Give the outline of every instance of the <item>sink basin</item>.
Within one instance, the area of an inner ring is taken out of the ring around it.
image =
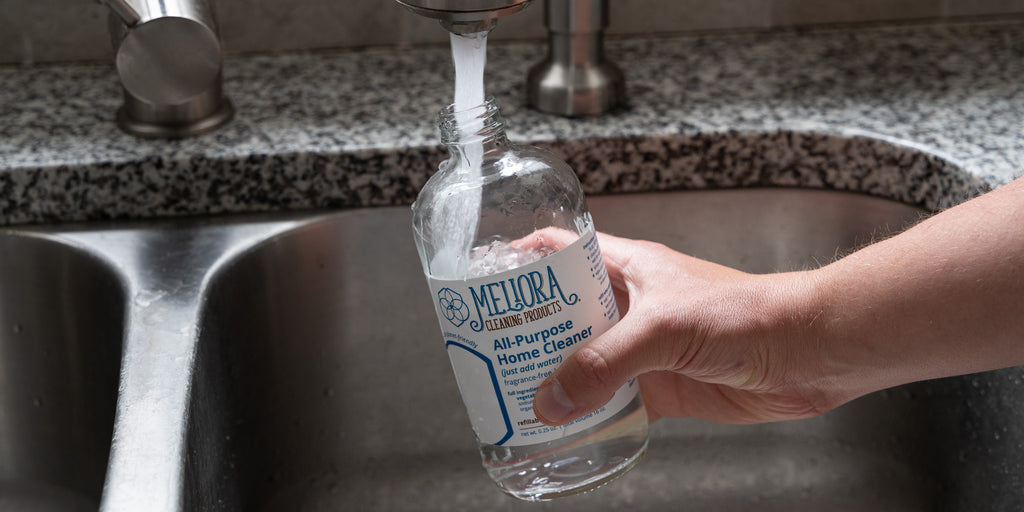
[[[506,497],[487,478],[451,371],[412,238],[408,206],[315,213],[0,229],[0,511],[116,512],[381,510],[386,511],[506,510],[913,511],[1024,510],[1024,367],[907,385],[866,396],[818,418],[764,425],[726,426],[690,419],[664,419],[653,424],[647,456],[630,473],[591,493],[537,505]],[[764,273],[816,267],[918,221],[923,211],[900,203],[853,193],[806,189],[746,188],[591,197],[596,225],[605,232],[662,242],[681,251],[751,272]],[[821,135],[729,134],[655,141],[655,151],[639,140],[601,141],[594,153],[565,147],[591,190],[700,186],[723,187],[789,184],[893,193],[909,202],[940,208],[971,194],[972,178],[936,156],[880,140]],[[758,158],[720,162],[713,149],[724,144],[746,148]],[[592,171],[613,155],[607,174]],[[735,173],[722,173],[726,164],[747,166]]]
[[[1013,369],[910,385],[870,395],[816,419],[755,426],[724,426],[691,419],[664,419],[653,425],[648,455],[634,470],[604,488],[585,495],[539,505],[517,502],[501,494],[480,468],[475,442],[441,342],[429,296],[411,240],[407,207],[346,211],[310,220],[248,250],[219,269],[209,281],[200,325],[187,427],[184,498],[187,510],[417,510],[752,510],[1006,510],[1024,507],[1024,371]],[[788,189],[751,189],[594,197],[590,202],[597,227],[616,234],[660,241],[679,250],[752,272],[772,272],[817,266],[918,220],[923,212],[895,202],[845,193]]]
[[[84,251],[41,237],[0,235],[0,511],[95,511],[101,498],[113,429],[124,324],[124,292],[117,276],[107,265]]]

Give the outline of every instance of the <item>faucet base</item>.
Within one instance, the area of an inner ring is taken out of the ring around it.
[[[234,107],[228,99],[222,98],[216,110],[201,118],[177,123],[170,123],[163,121],[148,121],[131,114],[135,110],[127,99],[125,103],[117,112],[116,120],[118,127],[129,134],[145,138],[179,139],[201,135],[214,130],[228,123],[234,117]]]
[[[527,101],[530,106],[540,111],[569,117],[595,115],[611,111],[625,104],[625,83],[622,71],[604,58],[603,45],[603,32],[608,20],[608,0],[547,0],[545,7],[545,23],[549,31],[549,47],[546,59],[530,69],[527,80]]]
[[[114,64],[123,89],[124,101],[116,116],[118,126],[128,134],[151,138],[181,138],[197,135],[221,126],[233,117],[233,108],[222,96],[222,51],[209,0],[169,0],[157,2],[140,2],[117,0],[105,0],[112,9],[109,26],[115,50]]]
[[[527,81],[527,102],[529,106],[542,112],[570,117],[599,115],[613,111],[625,105],[625,87],[623,73],[618,67],[609,62],[602,62],[597,65],[584,67],[564,64],[555,60],[547,60],[536,65],[529,70]]]

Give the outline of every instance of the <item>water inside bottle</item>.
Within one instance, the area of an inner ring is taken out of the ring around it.
[[[462,194],[459,200],[450,202],[445,205],[442,219],[446,219],[441,239],[446,241],[445,246],[438,252],[435,269],[446,275],[465,277],[468,271],[468,256],[476,235],[481,199],[479,194]],[[454,111],[459,112],[468,110],[483,104],[485,100],[484,83],[484,69],[486,65],[486,53],[487,31],[472,34],[460,35],[452,33],[450,37],[455,74]],[[484,154],[482,142],[471,142],[464,146],[465,159],[460,162],[461,172],[469,172],[471,181],[479,178]],[[473,133],[479,130],[478,126],[459,125],[459,131],[464,134]],[[467,227],[466,219],[472,223]],[[480,128],[484,122],[480,119]]]
[[[480,449],[483,464],[489,475],[504,492],[523,500],[547,500],[592,489],[622,474],[642,457],[647,447],[647,417],[638,393],[624,408],[593,427],[549,441],[517,446],[501,446],[482,443]],[[441,212],[446,223],[438,239],[445,240],[443,247],[435,252],[430,266],[432,274],[457,279],[485,276],[517,268],[550,255],[556,250],[542,247],[526,249],[504,241],[495,241],[488,245],[473,248],[480,216],[481,196],[477,194],[460,194],[460,200],[447,202]],[[455,70],[455,92],[454,111],[459,112],[477,107],[485,103],[484,82],[487,32],[465,35],[451,34],[452,53]],[[483,143],[466,136],[459,171],[469,173],[468,180],[479,181],[484,153]],[[483,127],[483,119],[466,121],[474,124],[458,126],[461,135],[473,134]]]

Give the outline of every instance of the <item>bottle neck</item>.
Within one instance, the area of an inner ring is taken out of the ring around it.
[[[478,148],[482,146],[484,153],[508,144],[505,132],[505,122],[501,115],[499,106],[493,97],[488,97],[483,104],[467,110],[455,111],[454,105],[449,105],[439,115],[438,121],[441,137],[441,142],[447,146],[452,153],[464,153],[466,148],[474,147]]]

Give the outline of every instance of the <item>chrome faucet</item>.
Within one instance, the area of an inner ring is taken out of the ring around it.
[[[531,0],[395,0],[400,4],[417,14],[440,20],[441,24],[449,31],[458,34],[476,33],[493,29],[496,23],[497,18],[520,11],[528,5]]]
[[[623,72],[605,58],[603,48],[603,33],[608,21],[608,0],[545,0],[545,22],[549,32],[549,46],[546,58],[530,69],[527,79],[527,101],[530,106],[541,111],[571,117],[605,113],[626,103]],[[395,0],[400,4],[420,15],[438,19],[445,28],[456,34],[474,33],[493,29],[499,17],[517,12],[527,6],[530,0]]]
[[[546,0],[545,11],[545,22],[549,32],[549,46],[546,58],[529,70],[527,81],[527,101],[530,106],[541,111],[566,116],[581,116],[605,113],[625,103],[625,87],[623,73],[617,66],[605,59],[603,48],[603,32],[608,22],[608,0]]]
[[[100,0],[111,8],[110,30],[115,50],[115,67],[124,90],[124,102],[117,114],[117,123],[125,132],[144,137],[178,138],[196,135],[210,131],[229,121],[234,113],[231,104],[222,94],[222,54],[212,10],[207,0]]]

